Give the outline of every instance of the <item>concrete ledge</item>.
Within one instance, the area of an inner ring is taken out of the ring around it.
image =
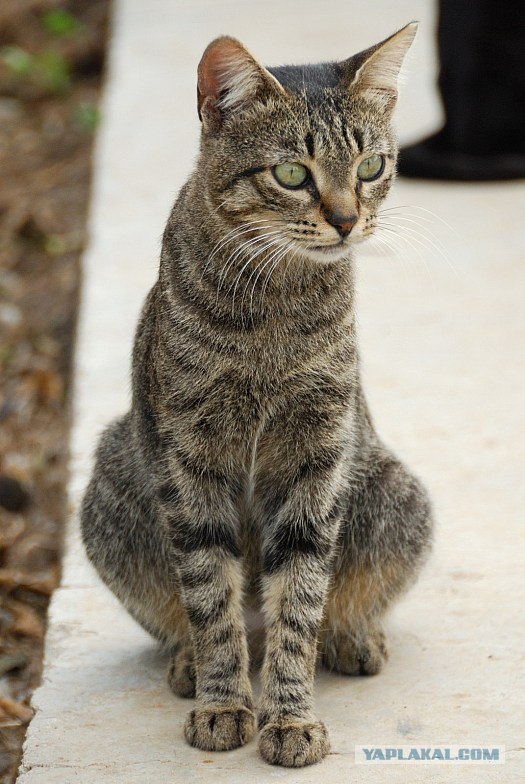
[[[523,777],[523,715],[519,687],[523,682],[523,522],[525,453],[523,399],[525,326],[524,303],[525,192],[522,185],[446,186],[399,182],[390,204],[417,204],[442,216],[456,231],[431,218],[429,226],[456,272],[452,271],[439,252],[409,242],[405,253],[384,256],[370,244],[359,255],[360,324],[366,387],[381,434],[431,487],[439,523],[434,555],[418,586],[396,609],[389,622],[390,662],[379,678],[353,679],[325,674],[317,682],[318,714],[329,726],[334,751],[323,764],[300,772],[268,767],[257,757],[256,743],[230,753],[208,754],[189,748],[182,739],[182,723],[191,703],[171,696],[165,682],[165,660],[99,581],[83,557],[73,514],[69,535],[63,584],[52,600],[44,682],[33,698],[37,712],[28,734],[19,784],[198,782],[293,781],[368,782],[516,782]],[[333,0],[329,10],[316,2],[245,2],[117,0],[111,58],[98,149],[77,358],[71,497],[75,511],[90,470],[90,456],[102,425],[128,406],[129,353],[138,310],[156,272],[160,237],[172,200],[190,168],[196,148],[195,69],[202,50],[215,35],[226,32],[239,36],[266,62],[317,60],[348,56],[417,16],[423,23],[397,120],[402,135],[415,135],[437,124],[440,110],[431,89],[433,75],[431,2],[370,0],[364,5]],[[354,765],[354,743],[373,745],[507,745],[505,766],[382,766],[374,768]]]

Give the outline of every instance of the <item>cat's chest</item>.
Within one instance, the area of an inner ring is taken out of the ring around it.
[[[345,325],[308,334],[304,329],[285,327],[277,322],[262,329],[233,334],[226,332],[211,334],[208,328],[204,340],[202,333],[173,335],[164,356],[166,361],[156,365],[161,377],[161,387],[157,398],[161,406],[163,426],[179,442],[207,455],[212,453],[214,462],[223,460],[225,456],[243,471],[250,470],[258,459],[260,443],[274,450],[273,441],[279,443],[280,437],[276,432],[276,422],[285,422],[293,416],[298,417],[298,408],[305,408],[303,421],[309,421],[318,410],[323,417],[330,408],[334,388],[341,384],[346,390],[348,377],[355,374],[356,363],[353,330]]]
[[[273,384],[278,387],[285,383],[291,376],[298,376],[309,372],[316,373],[328,370],[339,373],[341,355],[346,358],[345,364],[353,364],[355,352],[355,335],[352,324],[339,324],[336,328],[314,331],[304,326],[271,324],[256,334],[246,336],[241,342],[240,349],[236,357],[236,363],[245,375],[250,377],[263,388]]]

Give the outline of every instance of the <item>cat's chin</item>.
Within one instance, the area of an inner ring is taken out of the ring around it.
[[[331,246],[321,247],[322,246],[312,247],[301,246],[299,250],[299,255],[306,260],[324,264],[331,263],[350,258],[351,252],[351,247],[349,243],[342,242]]]

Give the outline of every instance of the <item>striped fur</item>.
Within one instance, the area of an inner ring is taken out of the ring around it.
[[[180,193],[165,229],[158,280],[147,298],[138,327],[133,358],[131,411],[108,427],[99,444],[94,472],[82,505],[82,530],[87,553],[102,577],[137,621],[173,651],[168,676],[171,689],[180,696],[197,698],[184,730],[189,744],[208,750],[232,749],[249,741],[256,729],[244,608],[260,605],[265,617],[266,638],[258,716],[261,755],[270,763],[299,767],[322,759],[330,749],[326,727],[316,719],[312,697],[316,662],[349,674],[378,673],[387,655],[380,621],[393,600],[414,580],[429,548],[432,527],[425,489],[378,440],[361,389],[355,324],[352,246],[373,231],[374,217],[391,184],[397,152],[388,114],[374,98],[363,54],[341,64],[265,70],[239,43],[228,37],[209,46],[199,70],[199,108],[203,124],[201,151],[195,171]],[[301,190],[283,189],[272,175],[271,166],[287,160],[302,162],[312,174]],[[356,181],[358,161],[378,151],[385,156],[385,173],[375,182]],[[357,210],[358,220],[349,238],[341,242],[327,216]],[[389,38],[379,59],[374,46],[374,67],[388,59]],[[395,67],[399,66],[400,39],[395,36]]]

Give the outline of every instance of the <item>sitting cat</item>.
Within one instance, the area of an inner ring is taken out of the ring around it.
[[[82,505],[82,531],[87,553],[101,576],[135,619],[173,651],[168,681],[176,695],[197,698],[184,726],[187,742],[205,751],[233,749],[252,739],[256,726],[243,607],[261,600],[266,634],[258,715],[260,753],[269,763],[301,767],[321,760],[329,751],[327,730],[314,714],[313,689],[316,660],[341,673],[371,675],[380,671],[387,655],[381,621],[390,604],[414,581],[429,549],[432,524],[426,492],[376,435],[361,386],[356,332],[353,246],[374,232],[378,208],[387,195],[395,174],[396,144],[390,122],[397,95],[397,75],[417,28],[412,23],[385,41],[345,61],[316,65],[264,68],[235,38],[221,37],[207,47],[198,69],[198,108],[203,128],[197,166],[175,203],[164,234],[159,276],[146,301],[137,331],[133,359],[131,410],[108,427],[101,439],[92,478]]]

